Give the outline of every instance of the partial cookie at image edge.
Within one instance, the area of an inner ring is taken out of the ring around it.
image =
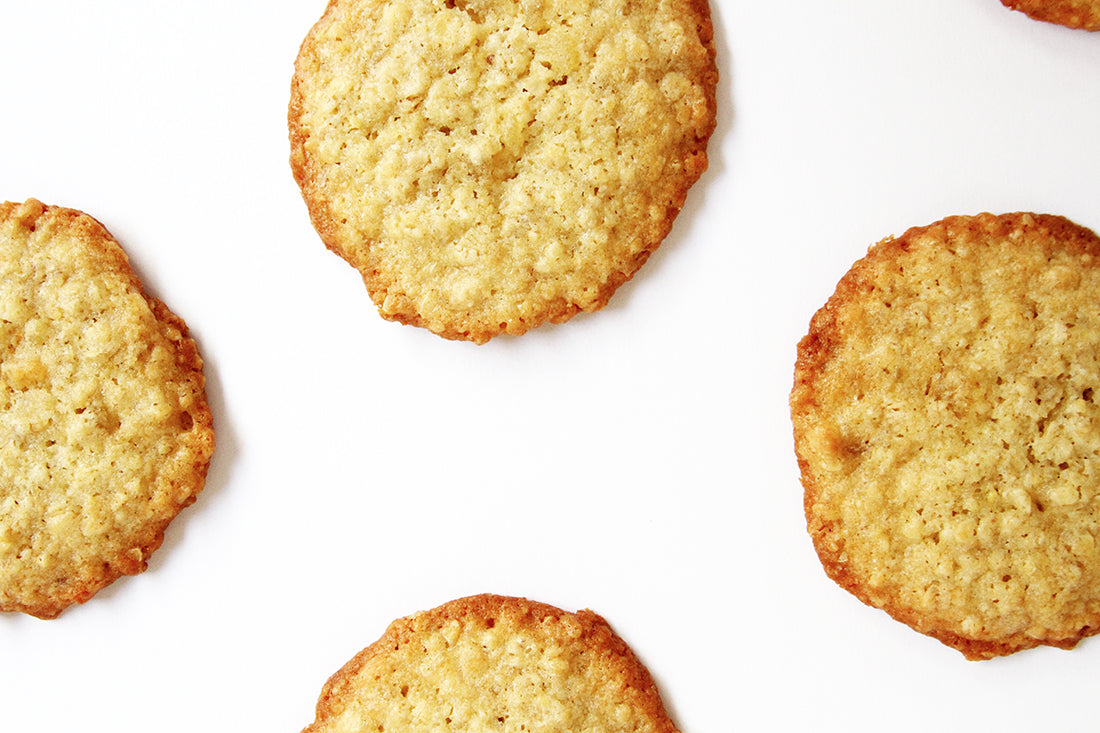
[[[1001,0],[1002,4],[1006,7],[1023,13],[1035,20],[1064,26],[1073,29],[1091,31],[1100,31],[1100,0]]]
[[[337,730],[384,727],[413,730],[439,725],[459,730],[479,729],[489,724],[505,733],[538,730],[558,730],[583,723],[613,733],[677,733],[648,670],[601,616],[587,610],[571,613],[544,603],[516,597],[482,594],[458,599],[392,622],[381,638],[358,653],[326,682],[317,704],[316,719],[302,733],[324,733]]]
[[[150,555],[161,546],[167,526],[202,490],[214,448],[213,420],[206,398],[202,359],[185,323],[161,301],[146,294],[123,249],[100,222],[81,211],[30,201],[0,204],[0,245],[6,254],[0,264],[0,368],[0,429],[6,436],[0,457],[6,477],[0,495],[0,610],[49,619],[88,599],[123,575],[134,575],[146,570]]]
[[[326,246],[358,270],[382,318],[427,328],[443,338],[483,343],[501,334],[519,335],[544,323],[563,323],[579,313],[601,310],[623,283],[628,282],[667,236],[690,188],[707,167],[706,145],[715,126],[717,74],[709,6],[705,0],[677,0],[668,32],[623,23],[620,42],[606,45],[624,58],[596,69],[596,48],[567,53],[567,45],[595,34],[571,27],[591,13],[523,35],[524,22],[504,2],[414,3],[406,10],[425,29],[414,38],[387,39],[389,12],[373,17],[379,5],[371,0],[333,0],[303,42],[296,63],[288,112],[292,167],[315,229]],[[652,72],[628,53],[656,56]],[[610,85],[591,81],[610,72],[625,77]],[[639,104],[655,105],[649,115],[625,110]],[[397,101],[381,101],[394,84],[401,90]],[[406,59],[392,70],[371,60]],[[669,39],[679,51],[660,51]],[[617,141],[604,152],[602,139]]]

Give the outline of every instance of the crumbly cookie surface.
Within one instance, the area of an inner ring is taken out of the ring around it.
[[[507,733],[554,733],[571,730],[632,733],[676,733],[647,670],[602,618],[588,610],[575,613],[519,598],[480,594],[393,622],[381,638],[358,654],[327,682],[317,706],[317,719],[304,733],[347,733],[362,731],[467,731],[492,730]]]
[[[1034,19],[1066,26],[1072,28],[1093,31],[1100,31],[1100,0],[1001,0],[1006,7],[1023,12]]]
[[[706,143],[714,127],[717,73],[707,0],[614,0],[537,3],[524,0],[334,0],[305,39],[296,62],[289,113],[292,170],[323,242],[358,269],[383,318],[423,326],[447,338],[483,342],[500,333],[519,334],[544,322],[563,322],[578,312],[599,310],[666,237],[690,187],[707,167]]]
[[[827,574],[861,600],[979,660],[1039,645],[1068,648],[1100,629],[1100,312],[1100,238],[1061,217],[1023,214],[954,217],[879,243],[845,275],[799,345],[791,407],[809,531]]]
[[[23,612],[52,619],[73,603],[82,603],[119,576],[143,571],[172,517],[194,500],[203,486],[214,438],[205,395],[201,359],[184,323],[157,300],[146,297],[120,246],[99,223],[82,212],[30,202],[0,204],[0,531],[0,610]]]

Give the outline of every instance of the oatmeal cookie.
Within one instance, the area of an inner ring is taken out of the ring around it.
[[[866,603],[978,660],[1041,645],[1069,648],[1100,629],[1100,251],[1100,237],[1058,216],[1017,213],[952,217],[876,244],[844,277],[799,344],[791,408],[809,532],[828,576]]]
[[[520,334],[545,322],[561,323],[579,312],[600,310],[620,285],[629,280],[668,234],[690,187],[707,167],[706,144],[715,126],[717,73],[710,15],[706,0],[571,0],[546,4],[507,0],[333,0],[304,40],[296,61],[288,114],[292,170],[322,241],[359,271],[382,317],[427,328],[444,337],[482,343],[499,334]]]
[[[1023,12],[1034,19],[1061,25],[1071,28],[1092,31],[1100,31],[1100,0],[1001,0],[1002,4],[1009,8]]]
[[[648,671],[602,618],[588,610],[571,613],[525,599],[488,595],[464,598],[393,622],[382,637],[354,657],[326,683],[318,703],[316,720],[303,733],[347,731],[494,730],[503,733],[547,733],[574,730],[598,730],[610,733],[676,733]]]
[[[166,526],[201,490],[213,448],[212,422],[205,395],[201,359],[184,323],[162,303],[145,295],[122,249],[98,221],[80,212],[32,201],[0,204],[0,488],[0,609],[52,619],[73,603],[82,603],[120,576],[144,571],[150,554],[160,546]]]

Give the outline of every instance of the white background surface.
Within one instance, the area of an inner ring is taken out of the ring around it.
[[[711,164],[662,248],[603,312],[478,347],[379,319],[355,271],[322,248],[288,170],[285,114],[293,56],[324,2],[194,1],[188,3],[37,1],[0,9],[0,199],[31,198],[84,210],[103,221],[125,247],[150,290],[187,321],[203,352],[219,442],[205,493],[173,523],[147,574],[126,578],[50,623],[12,614],[0,618],[0,729],[7,731],[297,731],[309,723],[324,679],[398,617],[474,592],[514,594],[603,614],[648,665],[684,733],[754,730],[1096,729],[1100,639],[1071,652],[1044,649],[978,664],[862,605],[825,578],[805,532],[786,403],[797,341],[844,271],[876,240],[951,214],[1024,210],[1059,213],[1100,231],[1100,36],[1032,21],[992,0],[713,2],[721,78],[718,128],[710,144]]]

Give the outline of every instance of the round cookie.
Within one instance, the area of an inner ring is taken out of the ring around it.
[[[1100,0],[1001,0],[1002,4],[1009,8],[1023,12],[1034,19],[1057,24],[1072,28],[1093,31],[1100,31]]]
[[[878,243],[844,276],[800,343],[790,404],[809,532],[827,575],[858,598],[977,660],[1041,645],[1069,648],[1100,629],[1100,280],[1100,237],[1062,217],[1018,213],[949,218]]]
[[[503,733],[546,733],[571,730],[598,730],[610,733],[676,733],[648,671],[602,618],[586,609],[572,614],[545,604],[509,597],[482,595],[465,598],[393,622],[381,638],[354,657],[326,683],[318,703],[316,720],[303,733],[346,731],[493,730]]]
[[[0,611],[21,611],[42,618],[53,618],[73,603],[82,603],[121,575],[142,572],[151,553],[160,546],[166,526],[201,491],[214,443],[200,357],[184,323],[160,302],[146,296],[122,249],[100,223],[84,213],[31,201],[0,204],[0,532]]]
[[[715,125],[717,71],[707,0],[613,0],[534,3],[511,0],[333,0],[305,39],[295,64],[289,113],[291,166],[322,242],[358,269],[382,317],[427,328],[446,338],[483,343],[501,333],[517,335],[546,322],[562,323],[578,312],[600,310],[620,285],[630,279],[668,233],[690,187],[707,167],[706,145]]]

